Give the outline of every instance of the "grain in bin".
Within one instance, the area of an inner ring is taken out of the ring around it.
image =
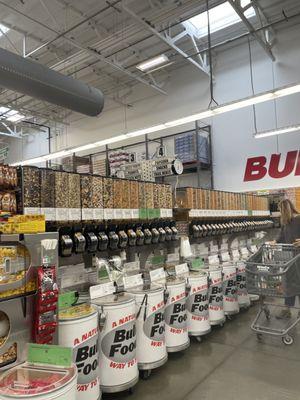
[[[132,295],[125,293],[118,293],[92,299],[92,303],[97,306],[101,321],[101,326],[99,336],[99,362],[100,388],[103,393],[110,393],[119,392],[130,389],[138,382],[139,376],[136,354],[136,322],[135,315],[136,309],[135,300]]]
[[[187,284],[187,298],[186,302],[187,316],[188,332],[190,336],[194,336],[198,339],[207,334],[211,331],[211,328],[209,316],[209,307],[208,284],[208,275],[205,271],[202,272],[190,271],[186,278]]]
[[[165,286],[167,290],[167,296],[168,296],[165,309],[165,333],[167,352],[175,352],[182,351],[189,347],[190,343],[188,334],[186,304],[186,283],[184,277],[167,276]]]
[[[137,338],[137,353],[138,367],[141,371],[142,377],[147,378],[150,374],[151,370],[159,367],[165,364],[168,359],[165,337],[165,326],[164,315],[165,301],[164,288],[153,283],[144,283],[146,284],[129,289],[129,292],[134,296],[136,303],[136,316]]]
[[[59,318],[58,341],[59,345],[73,348],[73,361],[76,365],[78,370],[77,393],[77,400],[87,400],[93,398],[97,399],[100,398],[100,389],[98,363],[99,359],[98,348],[99,335],[98,328],[98,311],[96,307],[88,304],[80,304],[59,311]]]
[[[21,399],[34,400],[77,400],[77,391],[76,387],[77,383],[77,370],[75,365],[69,368],[62,368],[51,366],[40,366],[28,363],[24,363],[4,372],[0,379],[0,398],[3,400],[17,400]]]

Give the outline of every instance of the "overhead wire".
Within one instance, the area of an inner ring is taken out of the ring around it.
[[[215,100],[214,95],[214,91],[213,72],[212,58],[211,39],[210,21],[209,10],[209,0],[206,0],[207,23],[208,45],[208,52],[209,64],[210,72],[209,76],[210,82],[210,101],[208,107],[209,109],[214,102],[217,105],[219,105],[217,101]]]
[[[252,95],[256,94],[255,93],[254,87],[253,68],[253,64],[252,55],[250,38],[248,36],[248,44],[249,58],[250,76],[250,80],[252,92]],[[255,105],[252,106],[253,110],[253,121],[255,134],[258,132],[257,127],[257,118]]]

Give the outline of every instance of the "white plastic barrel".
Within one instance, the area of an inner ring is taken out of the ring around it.
[[[208,277],[206,273],[190,272],[187,278],[187,282],[189,290],[186,302],[188,327],[188,332],[190,336],[200,336],[208,334],[211,330],[209,318],[209,309],[208,286]]]
[[[222,325],[225,321],[225,317],[223,305],[223,290],[222,277],[222,273],[221,269],[210,269],[209,272],[209,313],[210,325]]]
[[[24,363],[8,370],[1,375],[0,382],[0,399],[3,400],[54,400],[77,400],[77,371],[75,366],[67,369],[49,366],[35,366],[31,364]],[[49,383],[47,388],[47,382]]]
[[[246,267],[244,262],[240,261],[241,262],[237,262],[237,287],[238,303],[240,308],[249,308],[251,303],[250,301],[250,297],[248,293],[247,287],[246,276]]]
[[[165,332],[164,309],[165,305],[164,300],[164,288],[153,284],[150,284],[130,289],[130,293],[135,297],[136,303],[136,316],[137,338],[137,354],[138,368],[142,370],[149,370],[157,368],[166,363],[168,358],[167,354],[165,338]]]
[[[223,303],[224,311],[225,315],[233,315],[239,313],[239,308],[237,292],[237,282],[236,284],[237,274],[236,267],[231,265],[223,266]]]
[[[184,278],[167,277],[166,285],[168,297],[165,309],[165,327],[166,329],[165,334],[167,350],[169,352],[176,352],[181,351],[189,347],[190,343],[188,334],[186,304],[186,283]]]
[[[100,315],[100,319],[104,321],[100,333],[99,359],[100,381],[100,386],[103,393],[111,393],[123,391],[133,387],[138,381],[139,375],[136,354],[136,339],[135,300],[133,296],[126,293],[120,294],[110,295],[92,300],[93,304],[97,305]]]
[[[98,364],[99,359],[98,348],[98,311],[96,307],[85,304],[74,306],[64,310],[60,311],[59,316],[58,343],[62,346],[73,348],[73,360],[76,365],[78,370],[77,395],[77,400],[88,400],[92,398],[96,399],[100,399],[100,388]]]

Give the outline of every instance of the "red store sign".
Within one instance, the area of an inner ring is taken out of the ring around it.
[[[296,176],[300,176],[300,150],[293,151],[289,151],[286,155],[284,166],[280,167],[283,161],[282,154],[272,154],[269,159],[265,156],[252,157],[247,159],[246,167],[244,177],[244,182],[252,181],[256,181],[260,180],[269,175],[272,179],[279,179],[284,178],[290,175]]]

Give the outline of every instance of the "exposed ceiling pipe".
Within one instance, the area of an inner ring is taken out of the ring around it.
[[[30,60],[0,48],[0,86],[22,93],[40,100],[44,101],[90,116],[97,116],[102,111],[104,104],[104,100],[102,92],[98,89],[91,87],[83,82],[61,74],[46,67],[34,61]]]

